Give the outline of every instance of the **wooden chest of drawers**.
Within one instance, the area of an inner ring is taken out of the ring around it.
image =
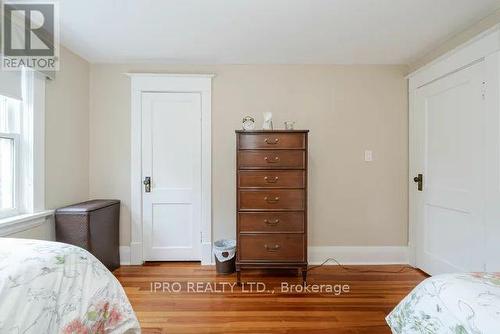
[[[236,267],[238,283],[241,279],[241,270],[247,268],[295,268],[302,271],[304,283],[307,273],[307,152],[308,130],[284,131],[236,131],[237,141],[237,253]]]

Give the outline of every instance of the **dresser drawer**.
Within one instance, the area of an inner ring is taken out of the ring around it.
[[[305,184],[304,170],[294,170],[292,171],[240,171],[238,175],[238,186],[241,188],[251,188],[255,187],[270,188],[304,188]]]
[[[305,205],[304,200],[305,198],[303,190],[239,190],[239,209],[244,210],[304,210]]]
[[[243,233],[248,232],[297,232],[299,233],[304,232],[304,212],[239,212],[239,231]]]
[[[271,150],[251,151],[239,150],[238,155],[239,169],[305,169],[305,152],[301,150]]]
[[[304,133],[278,133],[274,132],[272,133],[262,133],[258,134],[252,133],[247,134],[243,133],[239,135],[239,149],[305,149],[305,137]]]
[[[257,235],[247,235],[241,234],[239,238],[240,245],[239,246],[240,253],[239,257],[240,261],[269,261],[292,262],[299,262],[305,260],[304,247],[304,234],[279,234]]]

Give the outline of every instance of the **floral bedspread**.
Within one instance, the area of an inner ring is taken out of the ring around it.
[[[139,324],[123,289],[117,279],[92,255],[81,248],[61,243],[35,240],[0,238],[0,333],[5,334],[77,333],[81,334],[114,333],[140,333]]]
[[[427,279],[420,284],[390,313],[386,319],[394,334],[432,334],[436,333],[441,334],[480,334],[500,333],[500,273],[473,273],[469,274],[449,274],[435,276]]]

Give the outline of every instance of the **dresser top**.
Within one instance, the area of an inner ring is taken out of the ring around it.
[[[279,133],[307,133],[310,131],[308,130],[235,130],[236,133]]]

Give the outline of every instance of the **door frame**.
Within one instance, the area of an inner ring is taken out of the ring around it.
[[[144,263],[143,248],[142,193],[143,189],[142,180],[142,96],[142,92],[175,93],[181,93],[185,92],[201,94],[202,134],[202,155],[201,160],[202,166],[201,189],[201,261],[202,265],[212,265],[212,214],[211,189],[212,185],[211,178],[211,95],[213,74],[173,74],[151,73],[126,73],[131,79],[131,180],[131,203],[130,207],[131,219],[130,264],[135,265],[140,265]]]
[[[462,45],[443,55],[436,59],[436,60],[408,75],[409,99],[409,175],[408,179],[409,195],[409,216],[408,237],[409,259],[410,265],[417,266],[416,262],[417,226],[419,219],[415,203],[420,199],[417,195],[416,188],[413,178],[417,173],[416,162],[418,152],[413,144],[416,139],[416,129],[414,125],[414,121],[417,112],[415,104],[417,90],[424,86],[477,63],[484,60],[487,69],[489,69],[485,82],[486,107],[489,113],[494,112],[495,108],[494,104],[487,101],[494,101],[499,98],[498,86],[499,68],[499,62],[498,53],[500,50],[500,25],[496,25],[491,28],[483,32]]]

